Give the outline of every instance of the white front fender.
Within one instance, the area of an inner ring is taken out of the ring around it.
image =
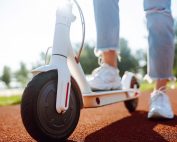
[[[34,76],[42,72],[46,72],[52,70],[56,70],[58,69],[54,66],[50,65],[43,65],[45,66],[41,66],[31,71],[31,72]]]
[[[46,72],[52,70],[57,70],[58,74],[57,94],[56,101],[56,109],[58,113],[64,112],[68,109],[69,105],[70,94],[71,80],[71,76],[70,72],[68,68],[67,62],[67,58],[65,58],[60,56],[56,56],[52,58],[54,60],[51,63],[51,64],[39,67],[33,70],[32,71],[33,74],[36,75],[40,73],[41,72]]]
[[[135,76],[135,74],[131,72],[126,71],[123,76],[121,81],[122,87],[122,89],[130,89],[131,83],[131,79],[132,81],[133,76]]]

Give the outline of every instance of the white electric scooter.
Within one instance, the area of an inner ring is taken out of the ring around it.
[[[32,71],[34,75],[33,79],[29,83],[26,88],[23,94],[21,106],[21,114],[23,123],[25,127],[28,132],[35,140],[40,141],[63,141],[67,139],[72,133],[77,125],[80,115],[80,109],[85,108],[99,107],[102,106],[118,102],[123,102],[130,113],[136,110],[138,101],[139,91],[138,89],[139,85],[135,76],[133,73],[127,72],[123,75],[122,80],[122,90],[98,91],[92,91],[86,79],[83,71],[81,66],[79,62],[79,58],[81,51],[81,49],[77,58],[72,48],[69,35],[70,31],[71,22],[75,21],[75,17],[72,13],[72,5],[70,0],[65,0],[66,3],[64,7],[57,9],[55,30],[53,46],[52,52],[52,56],[49,64],[38,68]],[[84,18],[81,10],[76,0],[72,0],[76,3],[80,13],[83,31],[83,38],[81,48],[82,49],[84,41],[85,31],[85,27]]]

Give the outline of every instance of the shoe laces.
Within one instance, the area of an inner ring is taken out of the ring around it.
[[[166,92],[166,86],[163,86],[158,89],[154,91],[157,92],[159,94],[165,94]]]
[[[95,75],[100,73],[98,72],[101,72],[103,70],[107,70],[111,67],[112,68],[114,67],[112,67],[108,64],[103,62],[103,60],[101,56],[99,56],[98,59],[98,63],[100,66],[92,71],[92,76],[96,76]],[[119,74],[119,70],[117,70],[118,75]],[[97,77],[98,77],[98,76],[97,75]],[[100,75],[100,77],[101,77],[101,76]]]
[[[160,97],[162,100],[162,96],[161,98],[160,96],[166,95],[166,87],[164,86],[160,87],[159,89],[155,90],[154,90],[152,98],[153,96],[153,98],[151,102],[151,105],[153,102],[157,102],[157,99]],[[163,100],[159,101],[161,102]],[[154,96],[154,94],[155,94],[155,95]]]
[[[103,61],[101,56],[99,56],[98,59],[98,64],[101,65],[97,68],[93,70],[92,75],[94,75],[99,72],[100,72],[103,67],[104,62]]]

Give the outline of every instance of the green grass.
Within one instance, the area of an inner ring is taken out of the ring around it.
[[[21,102],[21,97],[23,96],[19,95],[19,91],[18,93],[11,93],[14,95],[10,96],[0,96],[0,106],[14,105],[22,103]],[[146,82],[142,82],[141,84],[140,82],[140,90],[141,92],[148,91],[152,91],[154,86],[154,83],[150,84]],[[169,89],[172,85],[171,83],[168,83],[168,87]],[[177,83],[175,83],[175,87],[177,88]]]
[[[148,91],[152,91],[154,86],[154,83],[148,84],[150,83],[145,82],[141,82],[143,83],[140,83],[140,90],[141,92]]]
[[[153,91],[154,85],[156,84],[152,83],[151,84],[147,82],[143,82],[141,83],[140,84],[140,90],[141,92],[148,91]],[[172,84],[173,86],[173,87],[177,88],[177,83],[174,84],[170,83],[169,82],[167,86],[169,90],[170,88],[171,90]]]
[[[22,103],[21,102],[21,95],[14,95],[12,96],[0,96],[0,106],[14,105]]]

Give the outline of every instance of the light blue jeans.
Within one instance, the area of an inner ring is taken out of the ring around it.
[[[147,28],[149,32],[148,41],[149,45],[148,54],[148,75],[154,80],[165,79],[169,79],[173,78],[172,71],[174,56],[174,34],[173,19],[171,13],[171,0],[144,0],[144,9],[146,13],[147,23]],[[119,8],[118,4],[119,0],[93,0],[95,17],[97,34],[97,40],[96,53],[111,50],[118,50],[119,40]]]

